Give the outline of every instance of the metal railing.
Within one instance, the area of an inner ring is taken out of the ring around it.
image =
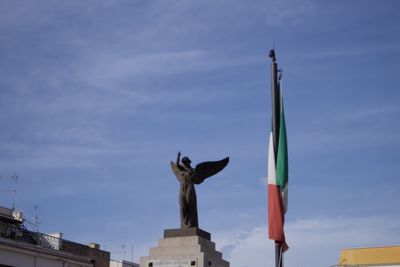
[[[62,250],[62,244],[63,240],[59,238],[49,235],[38,232],[29,231],[25,228],[23,224],[18,223],[6,222],[0,221],[0,237],[17,241],[31,244],[39,246],[43,248],[51,249],[56,250]]]
[[[95,265],[92,266],[102,267],[109,266],[110,252],[105,251],[74,242],[50,235],[45,234],[38,232],[31,231],[25,228],[24,223],[10,219],[2,220],[0,217],[0,237],[13,240],[17,242],[22,242],[37,246],[42,248],[61,251],[78,256],[87,257],[91,259]]]
[[[27,230],[23,224],[7,222],[0,221],[0,237],[30,244],[38,246],[43,248],[57,250],[67,252],[75,255],[82,256],[94,255],[99,256],[104,252],[98,249],[94,249],[86,245],[59,238],[54,236],[38,232],[31,231]]]

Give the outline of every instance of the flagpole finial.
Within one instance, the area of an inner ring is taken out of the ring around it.
[[[274,63],[276,60],[276,58],[274,49],[271,49],[269,53],[269,57],[273,60]]]

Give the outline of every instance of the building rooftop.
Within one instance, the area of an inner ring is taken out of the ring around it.
[[[3,245],[12,243],[19,246],[33,246],[40,249],[45,249],[51,251],[82,257],[90,258],[94,262],[96,267],[108,267],[110,259],[110,252],[101,250],[99,244],[93,243],[86,245],[63,239],[61,233],[53,234],[46,234],[38,232],[34,232],[27,229],[24,224],[23,215],[21,211],[14,209],[10,209],[0,206],[0,240]]]
[[[400,266],[400,246],[387,246],[385,247],[378,247],[360,248],[342,249],[341,252],[339,262],[339,266]]]

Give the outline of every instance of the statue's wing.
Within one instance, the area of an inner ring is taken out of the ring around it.
[[[179,165],[178,167],[173,161],[170,162],[171,168],[174,174],[178,180],[179,182],[183,176],[183,172],[179,169]]]
[[[207,178],[216,174],[226,167],[229,161],[229,157],[225,157],[227,158],[218,161],[214,161],[204,162],[199,164],[195,167],[194,172],[192,177],[192,181],[196,184],[200,184],[201,183]]]

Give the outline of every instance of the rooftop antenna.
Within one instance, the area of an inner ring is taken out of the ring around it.
[[[26,221],[27,225],[28,225],[38,233],[39,233],[39,226],[40,224],[38,215],[37,210],[38,210],[38,206],[36,205],[34,206],[34,210],[35,214],[34,217],[30,216],[27,215]]]
[[[14,173],[10,176],[6,178],[10,178],[14,183],[13,189],[0,189],[0,192],[4,192],[13,193],[13,201],[12,208],[14,209],[16,206],[16,198],[17,186],[18,176]],[[7,177],[4,177],[0,176],[0,179],[5,178]]]
[[[39,232],[39,224],[40,224],[38,216],[38,211],[37,213],[38,209],[38,206],[36,205],[34,206],[35,214],[35,219],[34,224],[36,228],[37,232]]]
[[[131,247],[131,261],[133,264],[134,261],[133,250],[134,248],[132,244]]]
[[[12,173],[14,174],[9,177],[14,181],[15,185],[14,183],[15,186],[14,189],[13,193],[14,191],[13,203],[12,208],[15,209],[16,207],[16,197],[17,189],[18,177],[14,172]]]
[[[126,252],[126,245],[124,244],[121,246],[123,250],[123,260],[125,260]]]

